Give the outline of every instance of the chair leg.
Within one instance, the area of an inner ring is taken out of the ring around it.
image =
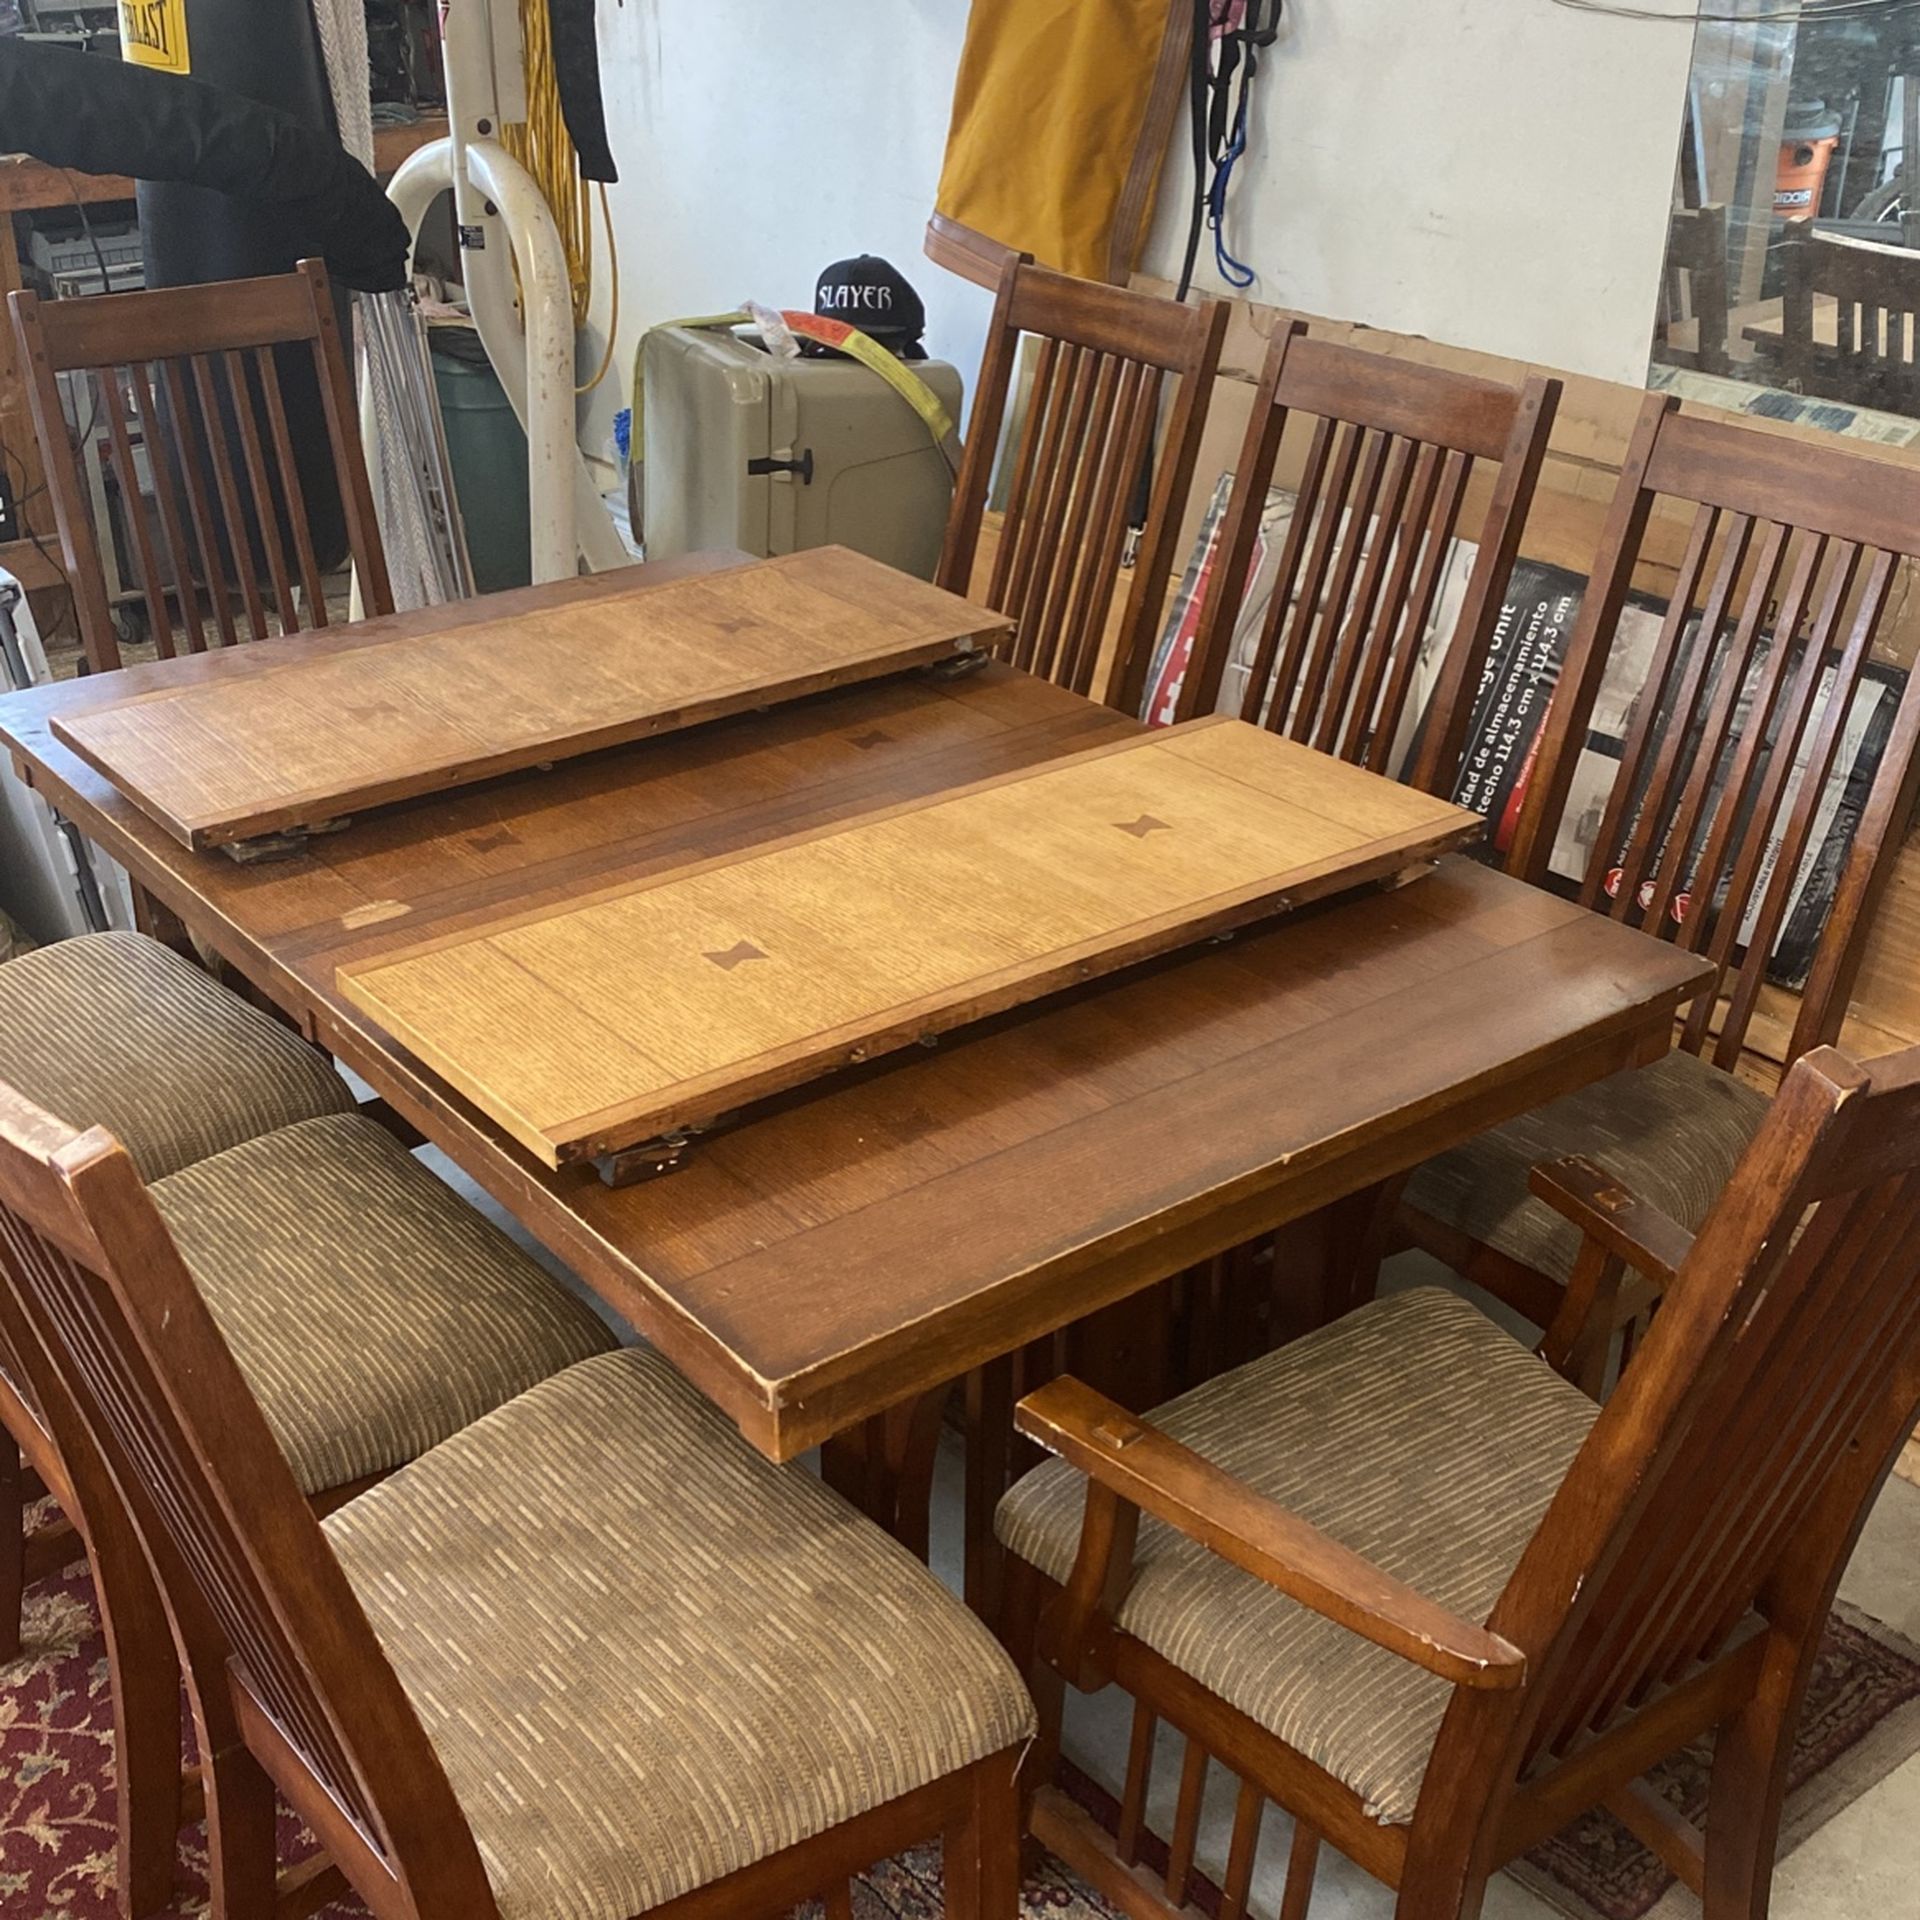
[[[209,1885],[209,1920],[275,1920],[277,1901],[277,1804],[273,1785],[246,1747],[228,1743],[202,1763],[207,1802]]]
[[[180,1676],[173,1636],[159,1595],[138,1546],[123,1530],[112,1526],[88,1544],[105,1637],[113,1710],[118,1791],[118,1879],[120,1912],[130,1920],[158,1911],[171,1901],[181,1813]]]
[[[969,1373],[965,1383],[965,1595],[967,1605],[984,1620],[997,1620],[1003,1601],[1006,1558],[994,1534],[994,1514],[1008,1483],[1012,1449],[1013,1367],[1011,1357],[1000,1357]]]
[[[1022,1792],[1029,1797],[1040,1787],[1051,1784],[1057,1772],[1065,1704],[1065,1681],[1057,1669],[1037,1649],[1040,1601],[1038,1573],[1029,1563],[1009,1553],[1005,1558],[1005,1575],[997,1630],[1003,1646],[1034,1697],[1038,1714],[1038,1731],[1021,1773]]]
[[[1804,1686],[1771,1669],[1745,1708],[1721,1726],[1716,1734],[1705,1830],[1705,1882],[1702,1899],[1704,1920],[1768,1920],[1775,1857],[1793,1742]]]
[[[946,1920],[1016,1920],[1020,1900],[1022,1823],[1016,1777],[1020,1756],[1016,1749],[978,1763],[971,1769],[967,1809],[944,1836],[943,1866]]]
[[[17,1659],[21,1653],[26,1564],[26,1482],[23,1456],[11,1434],[0,1431],[0,1665]]]
[[[1309,1911],[1321,1844],[1321,1835],[1302,1819],[1297,1818],[1290,1853],[1288,1870],[1278,1920],[1306,1920]]]

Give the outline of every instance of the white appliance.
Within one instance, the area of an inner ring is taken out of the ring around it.
[[[663,325],[645,335],[641,355],[641,498],[636,530],[649,560],[727,546],[764,558],[828,544],[843,545],[922,578],[931,577],[939,557],[954,482],[945,458],[915,408],[871,369],[843,357],[775,358],[755,338],[722,329]],[[955,421],[961,414],[962,378],[950,363],[930,360],[911,364]]]

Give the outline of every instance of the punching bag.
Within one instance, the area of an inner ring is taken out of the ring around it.
[[[123,56],[136,64],[180,74],[283,111],[319,132],[334,135],[336,124],[317,31],[308,0],[136,0],[121,7]],[[323,236],[299,209],[251,202],[200,185],[138,179],[137,198],[148,286],[168,287],[288,272],[304,257],[321,253]],[[316,555],[324,569],[339,565],[348,551],[346,533],[319,388],[308,349],[279,348],[276,355]],[[349,294],[337,291],[343,339],[351,339]]]

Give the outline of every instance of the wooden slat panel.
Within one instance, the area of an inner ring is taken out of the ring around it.
[[[229,683],[192,679],[116,700],[104,681],[101,704],[59,720],[60,735],[187,846],[203,847],[241,840],[596,749],[845,683],[948,658],[1005,629],[999,616],[842,549],[829,547],[528,619],[396,637],[382,645],[344,651],[312,635],[256,643],[264,670]]]
[[[620,888],[340,969],[341,990],[552,1167],[709,1121],[775,1091],[1281,909],[1391,872],[1479,836],[1479,817],[1235,721],[1204,720]]]

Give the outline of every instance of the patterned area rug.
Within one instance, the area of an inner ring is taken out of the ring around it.
[[[1830,1621],[1796,1744],[1778,1857],[1784,1857],[1920,1750],[1920,1650],[1884,1624],[1842,1604]],[[1701,1904],[1611,1815],[1599,1810],[1564,1831],[1513,1868],[1515,1877],[1573,1920],[1697,1920]],[[1704,1824],[1711,1750],[1703,1744],[1658,1770],[1653,1776],[1664,1796],[1694,1824]]]
[[[1842,1604],[1835,1610],[1811,1687],[1795,1754],[1779,1856],[1784,1857],[1920,1750],[1920,1649],[1882,1623]],[[1507,1870],[1550,1908],[1575,1920],[1699,1920],[1700,1902],[1611,1815],[1601,1809],[1580,1820]],[[1656,1770],[1652,1777],[1671,1803],[1698,1826],[1704,1819],[1712,1748],[1706,1743]],[[1109,1833],[1117,1826],[1118,1803],[1110,1793],[1078,1769],[1068,1766],[1061,1784]],[[1211,1883],[1196,1882],[1192,1903],[1206,1915],[1217,1914],[1222,1896]],[[1149,1833],[1143,1851],[1148,1869],[1165,1872],[1166,1843]]]
[[[35,1588],[29,1595],[25,1657],[0,1671],[0,1910],[8,1920],[115,1920],[113,1759],[103,1644],[85,1570],[76,1568]],[[1832,1624],[1798,1747],[1783,1852],[1790,1850],[1920,1749],[1920,1652],[1878,1623],[1848,1612]],[[1579,1920],[1683,1920],[1699,1906],[1609,1815],[1587,1818],[1517,1865],[1516,1876],[1554,1908]],[[876,1868],[855,1888],[857,1920],[942,1920],[938,1848],[907,1853]],[[1057,1862],[1044,1855],[1030,1858],[1022,1909],[1035,1920],[1119,1920],[1118,1914]],[[161,1920],[190,1920],[204,1913],[205,1831],[195,1827],[182,1836],[181,1899]],[[1699,1819],[1706,1793],[1706,1755],[1692,1754],[1661,1772],[1661,1789],[1692,1818]],[[1116,1805],[1093,1781],[1070,1772],[1066,1785],[1110,1828]],[[281,1833],[283,1860],[298,1860],[312,1845],[289,1816]],[[346,1900],[325,1909],[319,1920],[365,1920],[360,1903]],[[1201,1883],[1194,1902],[1205,1914],[1218,1911],[1218,1889]],[[1164,1848],[1149,1848],[1148,1864],[1164,1868]]]

